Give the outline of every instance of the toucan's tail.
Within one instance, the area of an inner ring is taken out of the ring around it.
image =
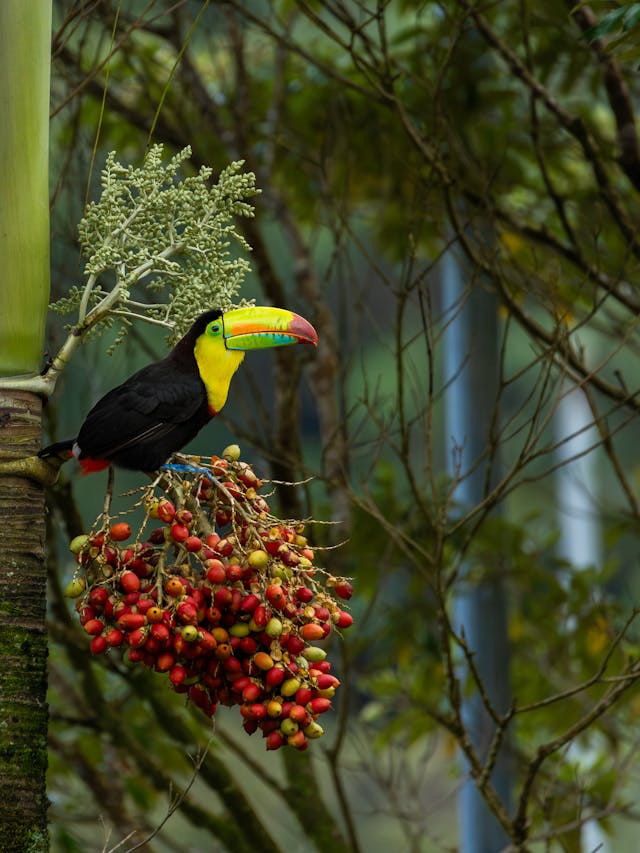
[[[38,456],[41,458],[56,457],[62,461],[65,461],[73,457],[73,451],[74,439],[53,443],[39,451]]]
[[[74,457],[73,449],[75,444],[75,440],[71,439],[52,444],[39,451],[38,456],[41,458],[53,458],[57,459],[62,463]],[[79,462],[82,474],[86,474],[102,470],[108,467],[110,463],[106,460],[100,459],[96,459],[80,454]]]

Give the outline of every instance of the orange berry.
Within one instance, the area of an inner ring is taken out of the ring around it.
[[[111,526],[109,533],[111,539],[115,541],[123,541],[127,539],[131,536],[131,526],[126,522],[119,522]]]
[[[185,591],[182,581],[176,577],[172,577],[167,580],[164,587],[167,594],[172,597],[178,597],[182,595]]]

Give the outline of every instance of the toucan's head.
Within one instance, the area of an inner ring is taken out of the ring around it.
[[[288,310],[266,306],[251,306],[223,312],[208,312],[214,316],[206,321],[205,334],[213,338],[221,336],[226,349],[245,351],[284,346],[302,343],[317,345],[318,339],[316,331],[310,323],[302,317]]]
[[[195,323],[190,333],[195,335],[194,353],[200,374],[206,388],[211,414],[219,412],[225,402],[232,377],[242,361],[245,351],[285,346],[303,343],[317,345],[318,337],[312,325],[302,317],[288,310],[266,306],[249,306],[224,312],[213,310],[201,315]]]

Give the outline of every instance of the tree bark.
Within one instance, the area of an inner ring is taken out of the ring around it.
[[[3,853],[14,851],[37,853],[48,850],[46,780],[48,707],[46,701],[47,672],[46,597],[46,575],[44,559],[44,491],[40,485],[21,477],[0,475],[0,666],[0,847]],[[0,390],[0,459],[18,459],[37,452],[40,445],[41,400],[30,392]]]

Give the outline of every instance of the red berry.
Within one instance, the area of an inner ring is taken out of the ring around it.
[[[147,637],[146,630],[143,628],[138,628],[129,632],[126,639],[130,647],[135,648],[140,648],[145,644]]]
[[[278,554],[279,549],[283,544],[282,540],[278,539],[273,539],[268,538],[264,539],[264,548],[269,554],[274,555]]]
[[[316,677],[316,682],[318,689],[322,690],[327,689],[331,687],[338,687],[340,684],[339,680],[334,676],[330,674],[321,673]]]
[[[113,628],[107,633],[106,638],[107,644],[111,647],[117,647],[121,645],[124,639],[124,634],[117,629]]]
[[[296,589],[296,599],[303,603],[307,603],[311,601],[314,596],[314,592],[309,588],[304,586]]]
[[[153,656],[155,656],[159,653],[161,646],[160,642],[153,637],[145,634],[146,640],[144,646],[146,652]]]
[[[253,655],[257,649],[257,644],[253,637],[248,636],[241,639],[239,643],[239,648],[243,654],[248,657]]]
[[[206,545],[210,548],[215,548],[221,537],[215,532],[208,535],[205,540]]]
[[[309,715],[304,707],[299,704],[294,704],[292,708],[290,709],[288,717],[295,722],[303,729],[310,721]]]
[[[211,633],[205,630],[201,629],[199,631],[199,639],[198,644],[200,649],[207,652],[213,651],[217,646],[217,642]]]
[[[260,603],[260,600],[257,595],[253,594],[249,594],[242,599],[240,606],[240,608],[243,612],[252,613],[254,612]]]
[[[347,600],[351,598],[353,594],[353,588],[351,583],[347,581],[341,581],[335,585],[334,590],[337,596],[343,599]]]
[[[108,645],[107,641],[103,635],[94,636],[90,644],[90,649],[91,653],[95,655],[102,654],[106,650]]]
[[[253,682],[249,682],[245,687],[242,692],[242,697],[245,702],[251,703],[256,701],[260,696],[262,692],[261,688],[257,684]]]
[[[93,607],[84,605],[79,612],[80,623],[84,626],[89,620],[95,619],[96,615],[96,611]]]
[[[246,687],[252,683],[250,678],[246,676],[239,675],[238,677],[234,677],[231,683],[231,690],[236,693],[242,693]],[[230,674],[227,675],[230,677]]]
[[[277,584],[272,584],[266,588],[265,594],[270,604],[277,609],[281,609],[287,604],[287,596],[282,586]]]
[[[191,535],[184,541],[184,545],[187,551],[194,553],[200,551],[202,548],[202,540],[197,536]]]
[[[174,541],[178,543],[182,543],[186,541],[189,537],[190,533],[188,528],[184,524],[178,523],[174,523],[171,528],[171,535]]]
[[[206,618],[210,625],[215,626],[220,622],[221,618],[221,612],[219,608],[215,606],[206,609]]]
[[[198,618],[198,612],[196,607],[192,603],[183,602],[177,607],[176,614],[179,620],[184,624],[188,624],[193,625],[197,624]]]
[[[275,750],[283,746],[285,742],[283,735],[278,731],[272,731],[267,735],[266,740],[266,750]]]
[[[160,643],[165,643],[169,641],[171,635],[169,628],[165,625],[160,623],[156,623],[151,626],[150,634],[154,639]]]
[[[226,576],[225,568],[222,562],[218,559],[210,559],[205,562],[205,567],[207,571],[207,579],[214,584],[220,584],[224,583]]]
[[[120,578],[120,587],[127,593],[132,593],[140,590],[140,579],[137,574],[132,571],[125,571]]]
[[[298,706],[303,706],[307,704],[312,699],[313,695],[313,690],[306,687],[302,687],[298,689],[295,695],[295,700]]]
[[[175,516],[175,507],[171,502],[165,499],[160,499],[157,509],[157,514],[159,519],[166,523],[171,523]]]
[[[227,538],[222,539],[215,545],[214,550],[219,554],[223,556],[229,556],[233,551],[234,546],[232,542]]]
[[[305,750],[308,746],[308,742],[302,730],[298,730],[298,731],[291,735],[287,737],[287,741],[288,745],[293,747],[300,751]]]
[[[267,715],[266,706],[262,703],[255,703],[250,705],[249,710],[249,718],[252,720],[263,720]]]
[[[232,563],[227,566],[226,571],[226,578],[231,584],[242,579],[244,572],[243,568],[236,563]]]
[[[281,707],[281,716],[283,719],[288,717],[291,710],[295,703],[291,701],[283,701]]]
[[[306,645],[304,640],[297,636],[291,636],[288,641],[286,645],[287,650],[290,654],[295,655],[300,654]]]
[[[326,698],[318,697],[313,699],[309,703],[309,708],[312,714],[320,714],[326,712],[331,706],[331,701]]]
[[[163,672],[171,670],[174,666],[175,662],[175,658],[173,654],[169,652],[164,652],[157,657],[156,664],[156,668],[159,672]]]
[[[186,678],[186,669],[181,665],[175,665],[171,670],[169,674],[169,678],[173,685],[180,685]],[[192,686],[190,693],[190,697],[196,704],[200,704],[201,693],[194,691]],[[204,690],[201,694],[204,695]]]
[[[117,620],[117,627],[121,630],[126,632],[138,630],[145,624],[146,618],[143,614],[130,612],[122,614]]]
[[[108,592],[106,588],[102,587],[94,587],[89,594],[89,601],[92,607],[99,609],[103,608],[108,599]]]
[[[148,576],[152,573],[152,566],[143,559],[139,557],[136,557],[128,564],[130,569],[137,574],[140,578],[144,578]]]
[[[100,620],[93,618],[85,622],[83,627],[86,632],[90,635],[95,636],[101,634],[104,628],[104,623]]]
[[[101,549],[104,543],[105,536],[103,532],[102,532],[95,535],[90,541],[91,546],[99,550]]]
[[[232,602],[233,596],[231,589],[227,587],[221,587],[214,592],[214,603],[221,611],[226,609],[231,602]]]
[[[344,629],[350,627],[353,623],[353,618],[349,612],[343,611],[338,611],[337,616],[334,616],[334,622],[337,627]]]
[[[202,588],[197,587],[191,591],[191,597],[196,606],[199,608],[205,605],[205,603],[210,599],[210,593],[208,589],[206,591],[206,595]]]
[[[280,666],[274,666],[267,671],[264,677],[264,681],[268,687],[277,687],[282,683],[285,677],[285,672]]]
[[[265,605],[259,604],[252,613],[252,617],[253,621],[258,628],[264,628],[267,624],[269,620],[269,615]]]

